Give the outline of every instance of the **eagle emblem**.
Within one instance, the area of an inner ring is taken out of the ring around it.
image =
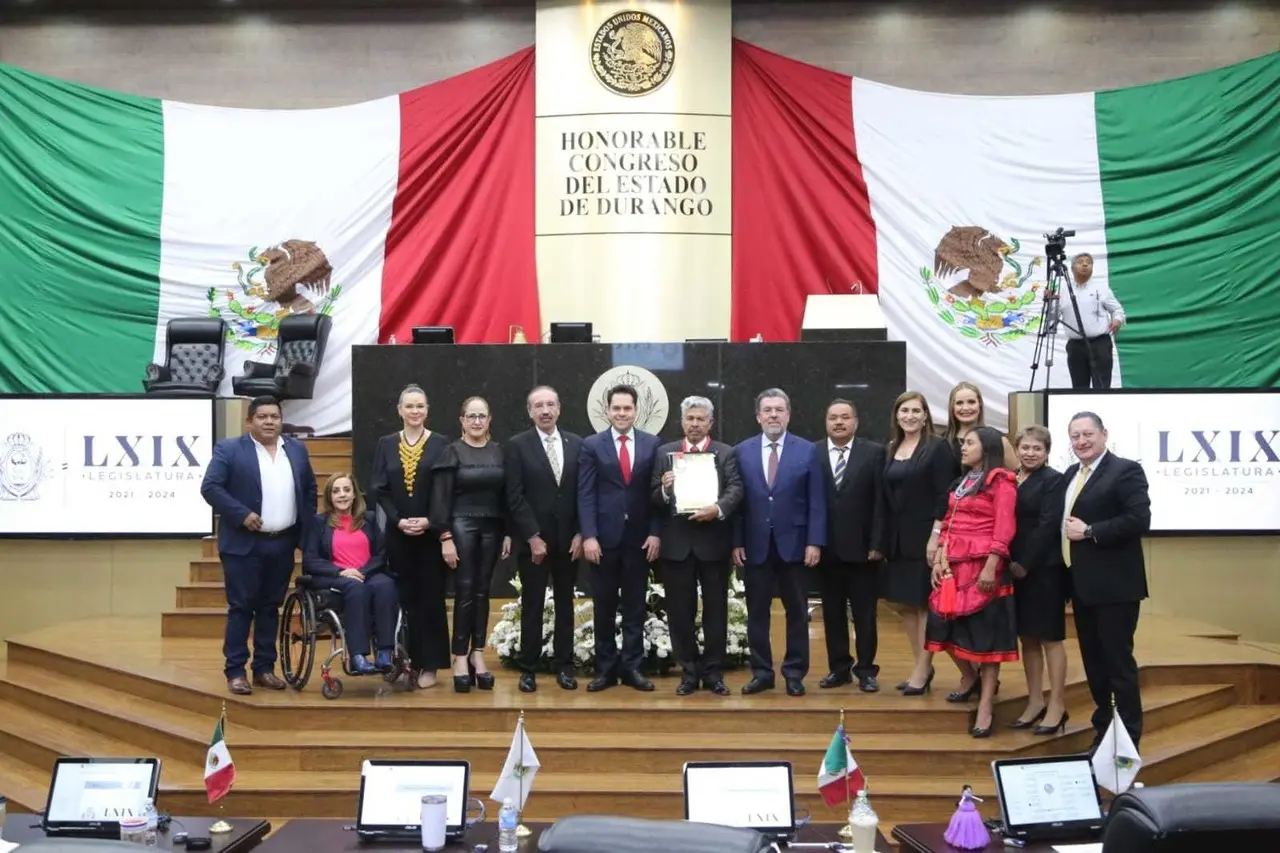
[[[920,281],[939,318],[964,337],[992,347],[1013,342],[1038,330],[1041,323],[1038,283],[1028,284],[1035,269],[1043,264],[1043,257],[1033,257],[1019,261],[1020,242],[1015,238],[1003,239],[983,226],[952,226],[935,247],[932,267],[924,266],[919,269]]]
[[[44,453],[43,449],[24,433],[12,433],[7,439],[0,457],[0,501],[33,501],[40,499],[39,486],[54,474],[54,465]]]
[[[208,288],[209,316],[222,317],[228,324],[227,340],[235,347],[258,356],[274,356],[280,319],[292,314],[331,313],[342,290],[341,285],[332,283],[333,268],[325,253],[315,241],[290,239],[262,250],[255,246],[247,251],[247,259],[233,262],[229,268],[236,273],[236,284],[223,289]]]
[[[670,76],[675,58],[674,41],[670,31],[662,21],[650,14],[636,11],[623,11],[612,16],[601,25],[592,40],[590,58],[593,71],[600,82],[614,93],[629,97],[645,95],[659,88]]]

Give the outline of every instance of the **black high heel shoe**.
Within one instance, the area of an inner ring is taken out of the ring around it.
[[[458,693],[468,693],[470,690],[472,679],[470,675],[453,675],[453,681],[454,691]]]
[[[950,693],[946,696],[946,701],[954,703],[963,703],[969,701],[981,692],[981,678],[977,677],[966,690],[962,691],[958,690]],[[998,695],[1000,686],[998,679],[993,695]]]
[[[902,691],[902,696],[919,696],[931,692],[931,684],[937,671],[931,669],[930,673],[922,686],[918,687],[913,686],[908,682]]]
[[[469,663],[470,675],[471,681],[478,689],[487,691],[493,689],[495,684],[495,677],[491,672],[477,673],[475,666]]]
[[[991,722],[985,727],[980,727],[976,725],[979,712],[976,708],[973,714],[974,724],[970,732],[972,737],[976,739],[982,739],[991,737],[993,732],[994,716],[994,708],[992,712]]]
[[[1032,718],[1028,720],[1017,719],[1009,724],[1009,728],[1014,729],[1026,729],[1035,727],[1042,721],[1046,714],[1048,708],[1042,708],[1041,711]]]
[[[1055,725],[1039,725],[1034,728],[1032,732],[1033,735],[1047,736],[1061,733],[1065,733],[1065,728],[1069,718],[1069,714],[1065,709],[1060,719]]]

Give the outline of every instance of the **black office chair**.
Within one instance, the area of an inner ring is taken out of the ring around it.
[[[283,318],[279,323],[276,355],[273,363],[245,361],[243,375],[232,379],[233,390],[236,395],[247,397],[273,396],[279,399],[311,399],[333,319],[325,314],[295,314]]]
[[[1103,838],[1103,853],[1197,853],[1241,850],[1280,851],[1280,785],[1264,783],[1203,783],[1159,786],[1132,790],[1116,798],[1109,812]]]
[[[212,317],[172,318],[166,328],[165,364],[148,364],[142,384],[146,393],[158,396],[181,397],[206,397],[215,395],[225,374],[223,361],[226,326],[221,318]]]

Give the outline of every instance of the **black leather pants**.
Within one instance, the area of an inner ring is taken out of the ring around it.
[[[465,656],[483,647],[487,639],[490,592],[493,574],[501,551],[504,524],[502,519],[461,517],[453,520],[452,533],[458,556],[455,584],[452,655]]]

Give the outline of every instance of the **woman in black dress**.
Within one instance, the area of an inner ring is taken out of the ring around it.
[[[483,652],[487,637],[490,587],[496,563],[510,555],[511,539],[506,534],[506,515],[504,461],[502,447],[490,437],[490,408],[482,397],[470,397],[463,403],[461,413],[462,437],[449,445],[435,466],[431,513],[432,526],[437,530],[443,560],[456,571],[452,645],[454,686],[456,692],[469,692],[472,683],[484,691],[493,689],[494,677],[485,664]]]
[[[448,664],[448,626],[445,599],[445,572],[437,538],[429,532],[433,469],[449,444],[448,438],[433,433],[426,428],[428,405],[426,393],[416,385],[409,385],[401,392],[398,407],[403,429],[379,439],[373,462],[371,496],[385,516],[388,563],[396,577],[401,608],[405,617],[407,652],[412,663],[416,685],[423,689],[437,685],[436,671]]]
[[[933,677],[932,656],[924,648],[931,580],[931,564],[937,545],[938,521],[946,510],[951,483],[959,475],[959,465],[945,441],[933,434],[931,417],[927,401],[920,392],[906,391],[895,400],[882,494],[883,509],[886,522],[885,559],[880,571],[881,598],[900,606],[914,662],[913,671],[907,680],[897,684],[904,695],[922,695],[928,691]]]
[[[1064,702],[1066,671],[1065,634],[1065,604],[1067,596],[1067,581],[1059,547],[1062,511],[1061,499],[1062,475],[1045,464],[1051,447],[1050,432],[1042,426],[1034,425],[1019,431],[1016,444],[1020,463],[1018,470],[1017,532],[1010,549],[1013,562],[1010,567],[1014,577],[1016,621],[1029,695],[1027,708],[1010,726],[1016,728],[1034,728],[1033,734],[1048,735],[1063,730],[1068,718]],[[1049,698],[1046,706],[1043,679],[1046,664],[1049,677]]]

